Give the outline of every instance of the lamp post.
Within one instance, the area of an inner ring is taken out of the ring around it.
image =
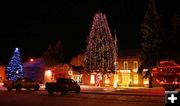
[[[117,88],[118,84],[118,77],[117,73],[118,65],[117,56],[118,58],[118,54],[117,51],[118,53],[117,42],[116,32],[115,31],[115,34],[114,47],[115,45],[114,50],[114,66],[115,70],[114,81],[114,88]]]

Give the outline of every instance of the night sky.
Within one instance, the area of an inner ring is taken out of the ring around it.
[[[96,2],[87,2],[88,0],[48,0],[41,1],[37,0],[24,0],[20,1],[16,0],[11,1],[6,1],[0,2],[0,59],[0,65],[6,65],[13,53],[15,47],[18,47],[21,53],[22,62],[26,61],[30,58],[36,58],[41,57],[48,47],[49,44],[53,44],[59,39],[62,41],[64,53],[64,59],[68,62],[72,56],[84,51],[86,47],[86,38],[88,37],[92,23],[94,14],[97,12],[101,12],[105,13],[112,35],[116,29],[116,33],[118,40],[118,49],[135,49],[140,48],[141,38],[139,34],[139,27],[143,20],[144,15],[147,8],[147,0],[96,0]],[[157,5],[158,11],[162,19],[163,23],[169,23],[171,19],[173,13],[179,14],[178,0],[157,0]]]

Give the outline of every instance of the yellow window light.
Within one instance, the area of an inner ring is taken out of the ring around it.
[[[90,84],[95,84],[95,76],[93,75],[91,75]]]
[[[135,73],[139,70],[137,69],[133,69],[133,73],[134,71]]]
[[[145,79],[144,79],[143,83],[145,84],[149,84],[149,79],[147,78]]]
[[[134,84],[138,84],[138,74],[135,74],[134,77],[134,82],[133,80]]]

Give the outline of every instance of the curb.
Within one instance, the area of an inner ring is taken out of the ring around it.
[[[106,95],[122,95],[135,96],[150,96],[159,97],[163,97],[166,95],[157,95],[147,94],[143,94],[129,93],[114,93],[110,92],[112,93],[104,92],[86,92],[82,91],[79,93],[86,94],[99,94],[103,95],[101,94]]]

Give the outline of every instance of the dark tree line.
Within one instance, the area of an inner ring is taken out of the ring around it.
[[[63,62],[63,49],[62,44],[60,40],[58,40],[55,45],[50,44],[47,51],[45,52],[43,58],[44,56],[44,59],[46,66],[52,67],[57,65]]]

